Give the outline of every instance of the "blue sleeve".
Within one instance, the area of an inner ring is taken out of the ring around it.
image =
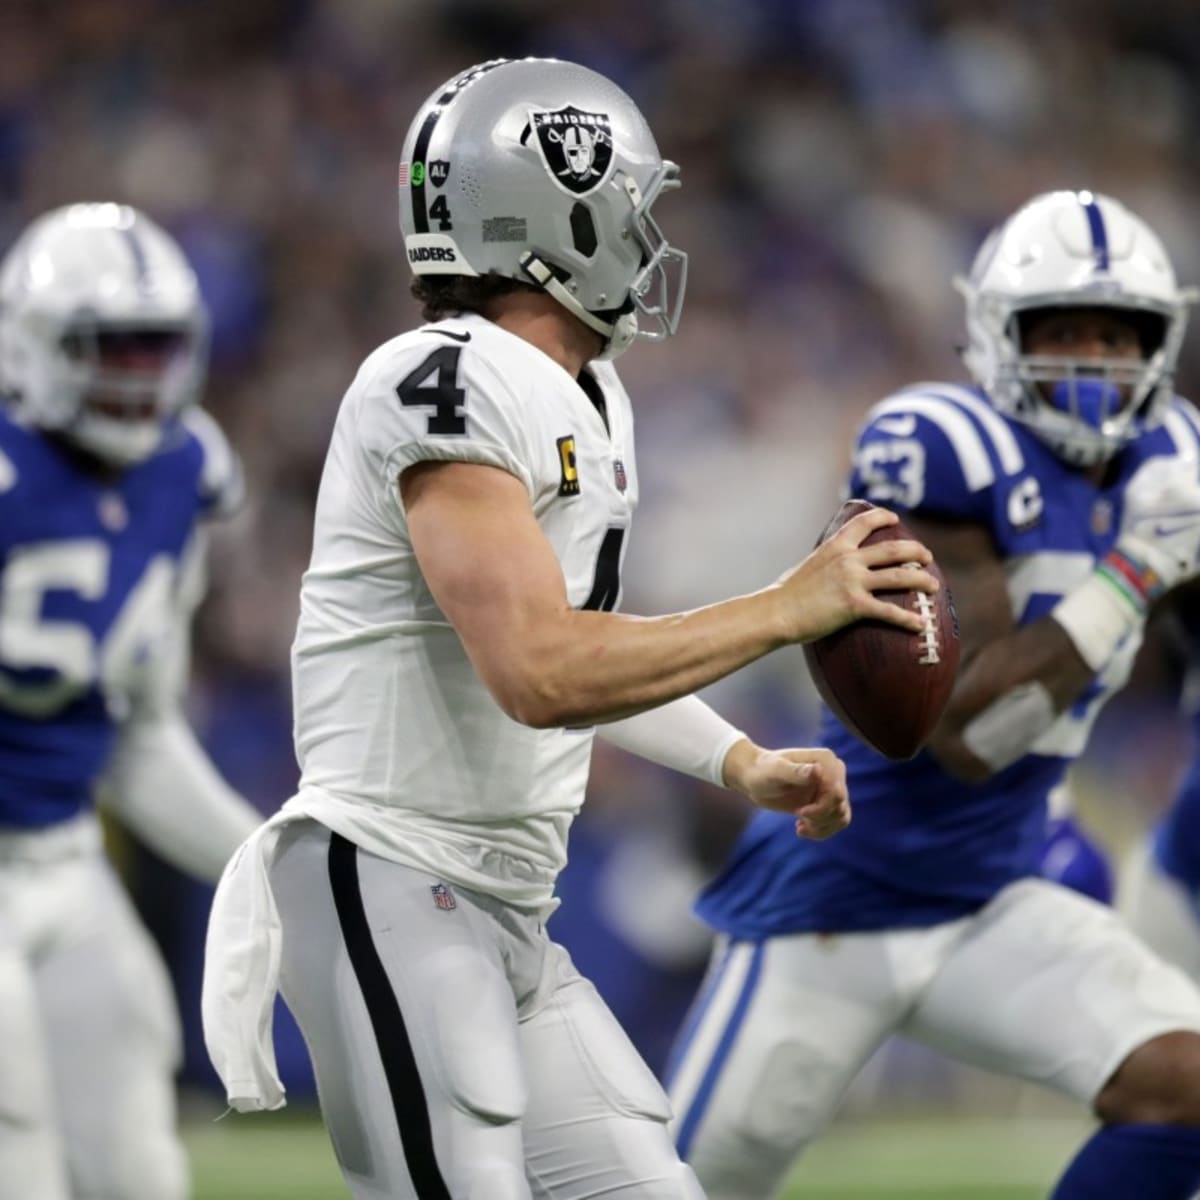
[[[898,510],[991,525],[997,473],[994,454],[985,430],[966,411],[949,399],[920,394],[901,393],[874,406],[858,434],[849,484],[849,494]]]

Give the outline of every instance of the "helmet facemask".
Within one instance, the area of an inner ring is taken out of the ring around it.
[[[190,402],[199,389],[205,355],[204,339],[200,331],[179,325],[127,327],[74,324],[61,337],[62,374],[58,383],[67,415],[59,432],[90,454],[114,466],[127,467],[148,458],[160,446],[166,426]]]
[[[1027,352],[1025,332],[1036,318],[1059,311],[1078,311],[1082,306],[1070,304],[1035,306],[1012,313],[1002,343],[1012,351],[999,356],[992,391],[1011,405],[1011,413],[1035,430],[1069,464],[1086,467],[1110,459],[1126,444],[1160,423],[1174,383],[1165,365],[1175,361],[1183,331],[1183,318],[1172,322],[1169,313],[1103,306],[1099,311],[1111,313],[1137,330],[1140,354],[1133,357],[1088,356]]]
[[[650,182],[643,197],[637,197],[636,182],[629,176],[625,185],[635,203],[630,228],[645,256],[642,268],[631,284],[630,293],[638,316],[654,324],[638,331],[651,342],[664,340],[677,332],[687,283],[688,254],[670,244],[652,213],[653,205],[664,192],[678,189],[681,185],[679,167],[671,161],[664,161]]]

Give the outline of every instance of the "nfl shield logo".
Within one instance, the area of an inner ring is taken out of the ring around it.
[[[456,898],[448,886],[441,882],[431,886],[431,892],[435,905],[439,908],[447,911],[456,909]]]
[[[129,520],[129,513],[122,496],[118,493],[109,491],[102,494],[98,502],[98,514],[101,522],[109,531],[118,532],[127,527]]]
[[[613,165],[613,143],[610,117],[604,113],[589,113],[568,105],[556,110],[530,110],[530,122],[544,165],[558,186],[571,194],[581,196],[596,190],[606,181]]]
[[[627,488],[627,478],[624,465],[622,459],[614,459],[613,464],[614,478],[617,489],[624,494]]]

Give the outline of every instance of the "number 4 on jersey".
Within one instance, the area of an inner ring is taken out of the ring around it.
[[[397,385],[395,391],[403,405],[428,407],[435,410],[428,420],[427,433],[434,434],[462,435],[466,433],[466,420],[461,410],[465,403],[465,390],[458,385],[458,370],[461,348],[453,346],[444,346],[436,349]]]

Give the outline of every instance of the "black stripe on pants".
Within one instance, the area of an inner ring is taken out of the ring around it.
[[[420,1200],[452,1200],[436,1160],[426,1099],[402,1013],[372,937],[360,892],[356,845],[335,832],[331,833],[328,864],[333,898],[348,954],[365,1002],[388,1083],[407,1167]]]

